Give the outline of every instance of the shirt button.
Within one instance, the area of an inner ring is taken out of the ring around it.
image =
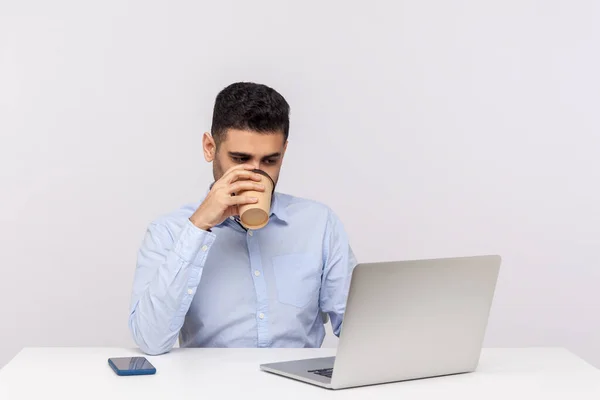
[[[251,236],[253,236],[253,231],[248,231],[248,234]]]
[[[265,316],[264,313],[260,313],[259,316],[260,319],[264,319]]]
[[[207,245],[203,245],[201,249],[202,249],[203,252],[206,252],[208,249]]]
[[[260,276],[260,271],[256,270],[255,269],[254,274],[256,277]]]
[[[187,290],[187,292],[189,295],[193,294],[193,290],[191,288]]]
[[[229,219],[233,221],[236,219],[232,216],[230,216]]]

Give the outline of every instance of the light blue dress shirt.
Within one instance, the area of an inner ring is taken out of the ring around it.
[[[179,337],[181,347],[320,347],[326,334],[321,313],[328,313],[335,334],[339,335],[345,309],[351,274],[356,261],[341,221],[327,206],[317,202],[274,192],[269,223],[259,231],[246,230],[234,219],[228,219],[208,232],[197,228],[188,220],[199,204],[187,205],[150,223],[139,250],[130,308],[129,327],[136,344],[147,354],[160,354],[170,351]]]

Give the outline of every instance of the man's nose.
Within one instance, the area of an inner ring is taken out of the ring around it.
[[[255,169],[260,169],[260,161],[253,161],[248,164],[252,165]]]

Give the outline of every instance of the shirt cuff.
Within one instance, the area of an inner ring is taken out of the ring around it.
[[[216,237],[214,233],[203,230],[197,227],[188,219],[184,225],[178,241],[175,246],[174,251],[181,259],[193,265],[199,266],[203,266],[208,252]]]

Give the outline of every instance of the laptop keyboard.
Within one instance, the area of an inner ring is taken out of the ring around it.
[[[330,378],[332,377],[333,369],[334,368],[326,368],[324,369],[310,370],[307,372],[312,373],[313,373],[318,375]]]

